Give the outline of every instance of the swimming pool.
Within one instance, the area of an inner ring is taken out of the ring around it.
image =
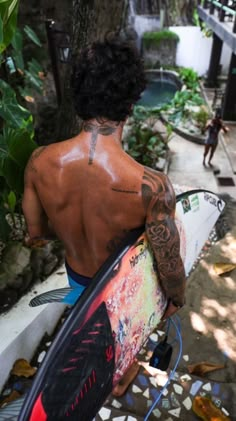
[[[155,70],[150,70],[152,71],[147,71],[147,86],[140,99],[136,105],[141,105],[147,107],[158,107],[163,105],[171,101],[175,94],[177,90],[181,90],[182,84],[175,72]]]

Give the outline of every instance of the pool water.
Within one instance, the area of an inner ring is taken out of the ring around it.
[[[178,88],[174,82],[170,80],[163,80],[157,79],[152,81],[148,82],[147,86],[140,99],[137,103],[137,105],[140,105],[148,107],[156,107],[161,106],[171,101],[175,94],[178,89]]]

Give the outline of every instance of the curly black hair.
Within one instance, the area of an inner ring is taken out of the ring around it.
[[[137,51],[132,44],[125,41],[121,41],[118,37],[100,42],[95,42],[88,47],[82,50],[74,68],[71,81],[71,85],[74,99],[75,108],[78,116],[85,120],[94,118],[101,119],[106,119],[114,121],[124,121],[132,111],[132,106],[139,98],[146,85],[145,73],[143,63]]]

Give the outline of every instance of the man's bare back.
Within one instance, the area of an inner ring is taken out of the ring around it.
[[[65,246],[67,264],[76,272],[84,276],[92,277],[105,261],[123,240],[129,231],[146,224],[146,230],[156,258],[163,287],[168,296],[178,305],[183,305],[185,282],[179,282],[184,273],[179,251],[179,241],[178,232],[174,222],[175,199],[172,187],[167,177],[163,174],[144,167],[134,160],[122,150],[121,139],[123,125],[112,122],[101,123],[90,121],[85,123],[79,135],[72,139],[36,150],[28,163],[25,179],[25,188],[23,206],[29,233],[31,238],[47,238],[50,234],[48,219],[55,233]]]
[[[25,194],[25,200],[27,200],[27,186],[31,190],[33,186],[57,236],[64,243],[66,252],[66,260],[74,271],[86,276],[92,277],[129,231],[145,224],[145,212],[143,207],[141,190],[143,171],[143,167],[123,151],[119,137],[120,127],[110,123],[99,125],[95,122],[91,122],[77,137],[64,142],[54,144],[37,150],[29,163],[26,175]],[[33,231],[33,236],[41,236],[46,234]],[[30,233],[37,228],[31,227],[28,220],[28,228]],[[98,129],[104,129],[104,134],[96,134]]]

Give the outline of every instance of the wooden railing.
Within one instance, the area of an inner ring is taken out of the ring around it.
[[[234,0],[223,0],[219,1],[215,0],[199,0],[198,3],[200,5],[205,9],[209,9],[209,13],[213,15],[216,9],[218,11],[218,15],[220,22],[224,22],[226,17],[230,20],[233,21],[234,19],[233,32],[236,32],[236,1]]]

